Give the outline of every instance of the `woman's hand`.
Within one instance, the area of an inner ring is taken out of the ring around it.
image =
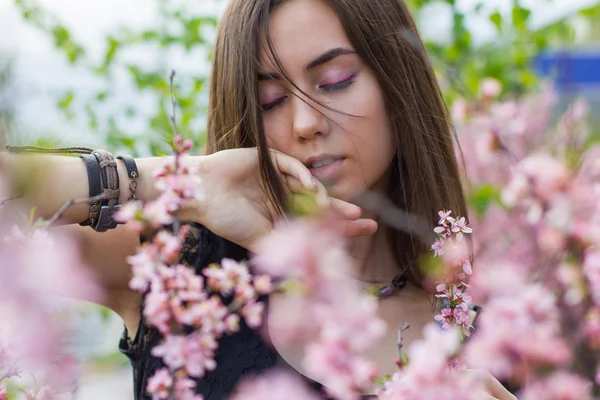
[[[258,152],[254,147],[221,151],[201,158],[201,174],[206,190],[205,200],[197,202],[191,209],[196,210],[197,215],[190,219],[182,215],[182,219],[188,219],[199,222],[218,235],[252,251],[257,243],[273,230],[274,222],[279,218],[276,208],[265,191],[261,181]],[[344,220],[343,233],[349,237],[373,234],[377,229],[377,224],[374,220],[360,219],[362,210],[357,206],[338,199],[328,199],[322,185],[315,181],[307,167],[298,160],[280,152],[272,150],[271,155],[273,163],[278,170],[287,189],[290,193],[305,189],[317,192],[320,206],[333,208]]]

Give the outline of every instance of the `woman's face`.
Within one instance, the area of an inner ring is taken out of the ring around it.
[[[260,57],[259,96],[263,111],[264,124],[269,146],[297,158],[309,167],[314,176],[328,186],[331,195],[348,201],[365,189],[380,190],[384,189],[386,173],[393,159],[396,145],[381,88],[373,72],[356,53],[337,16],[322,0],[289,0],[276,8],[269,19],[269,28],[274,48],[283,68],[294,83],[311,97],[333,109],[328,109],[303,96],[280,77],[264,42]]]

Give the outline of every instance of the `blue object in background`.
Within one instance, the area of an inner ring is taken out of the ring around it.
[[[582,51],[573,50],[556,51],[540,54],[534,61],[533,65],[535,70],[543,76],[550,77],[554,82],[556,88],[559,92],[566,91],[590,91],[600,91],[600,49],[596,50]]]

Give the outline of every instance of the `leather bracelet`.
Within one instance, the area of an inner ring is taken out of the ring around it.
[[[92,153],[98,161],[102,178],[103,187],[102,192],[106,198],[102,203],[96,224],[92,225],[93,229],[99,232],[103,232],[109,229],[114,229],[117,224],[112,216],[119,208],[118,200],[120,195],[118,171],[115,160],[111,153],[104,150],[96,150]]]
[[[94,197],[100,195],[102,190],[102,187],[100,179],[100,169],[99,164],[95,156],[88,154],[81,154],[80,157],[84,160],[87,170],[89,190],[89,197]],[[88,219],[79,224],[82,226],[92,226],[97,222],[101,205],[101,201],[95,200],[90,205],[90,215]]]
[[[139,176],[139,172],[136,164],[134,158],[129,155],[120,155],[115,158],[122,160],[125,165],[127,170],[127,174],[130,179],[129,187],[131,191],[131,195],[128,199],[128,201],[137,200],[136,194],[137,184],[137,180],[136,180]]]

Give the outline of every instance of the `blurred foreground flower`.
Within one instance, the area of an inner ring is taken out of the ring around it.
[[[99,302],[102,295],[100,288],[83,266],[73,239],[56,231],[49,232],[50,229],[44,221],[34,221],[30,220],[28,226],[0,226],[0,320],[0,399],[6,391],[5,379],[15,380],[25,374],[21,369],[30,369],[37,374],[35,387],[29,388],[29,382],[22,383],[26,398],[50,398],[51,393],[74,390],[76,369],[72,364],[62,345],[68,327],[57,316],[57,296],[75,298]],[[0,187],[8,184],[0,181]]]

